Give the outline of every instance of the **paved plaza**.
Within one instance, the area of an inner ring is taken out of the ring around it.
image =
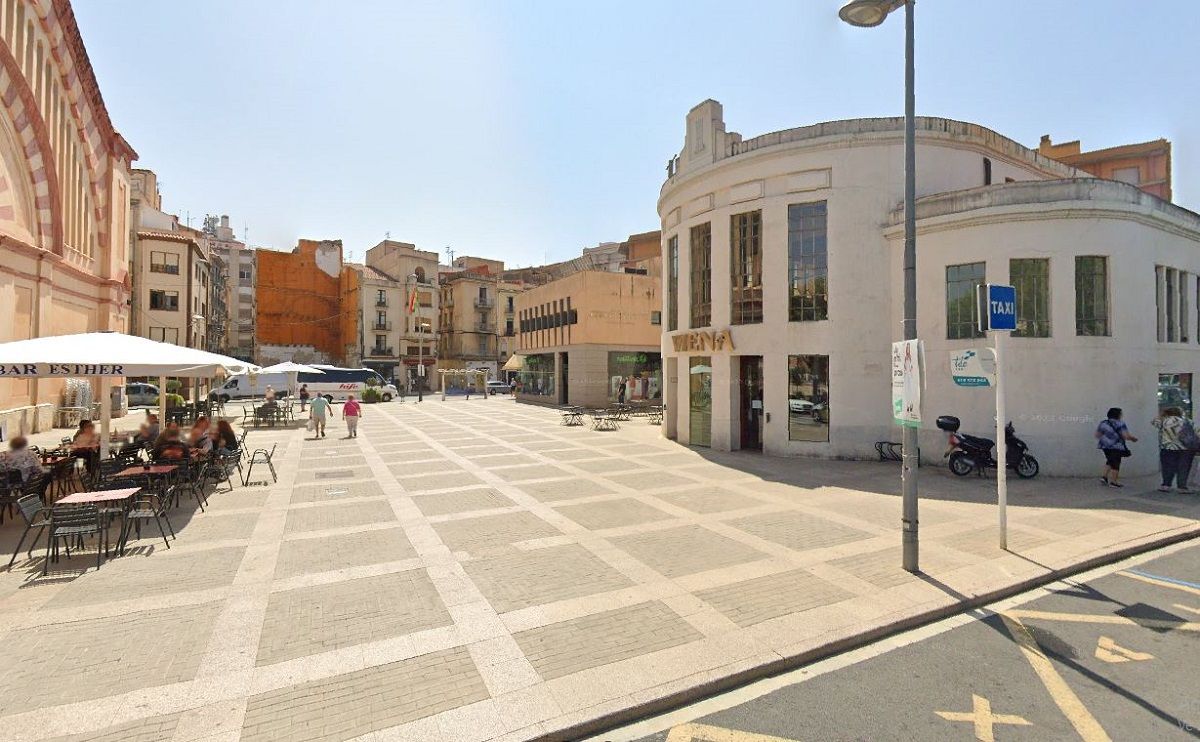
[[[144,533],[130,553],[94,569],[94,554],[65,560],[41,578],[41,550],[0,575],[0,732],[3,739],[72,741],[397,740],[441,741],[562,739],[596,720],[673,699],[799,661],[1091,560],[1200,530],[1200,497],[1155,493],[1149,480],[1133,481],[1121,492],[1087,481],[1046,479],[1010,482],[1010,552],[997,548],[993,482],[922,470],[922,576],[900,570],[897,464],[786,459],[689,449],[660,438],[659,428],[637,417],[613,433],[560,425],[558,412],[493,398],[367,405],[358,439],[344,440],[340,424],[318,442],[300,428],[251,431],[250,447],[277,445],[278,483],[256,466],[251,485],[213,496],[207,512],[175,511],[172,549]],[[8,521],[0,528],[0,543],[7,558],[21,530]]]

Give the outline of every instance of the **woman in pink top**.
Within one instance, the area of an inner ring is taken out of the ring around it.
[[[361,412],[361,407],[359,402],[355,399],[354,395],[349,395],[343,406],[343,418],[345,419],[348,431],[348,437],[353,438],[357,438],[357,427]]]

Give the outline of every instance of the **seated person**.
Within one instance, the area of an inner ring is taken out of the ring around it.
[[[213,445],[212,441],[209,435],[209,421],[207,417],[200,416],[197,420],[190,433],[188,439],[188,444],[194,456],[197,452],[207,453],[212,451]]]
[[[181,438],[179,429],[177,424],[170,422],[154,449],[153,454],[153,459],[184,460],[189,456],[188,445]]]
[[[147,436],[145,440],[139,442],[147,442],[154,443],[158,438],[161,431],[158,416],[147,410],[146,417],[145,426],[147,430]]]
[[[217,424],[217,430],[214,444],[219,452],[225,454],[238,452],[239,447],[237,437],[229,422],[225,420],[220,420]]]
[[[29,448],[27,438],[18,435],[10,441],[9,450],[0,453],[0,470],[4,470],[19,473],[22,483],[45,472],[36,453]]]
[[[74,454],[83,459],[87,472],[93,472],[98,462],[99,456],[100,441],[93,422],[85,419],[80,422],[79,427],[72,440],[71,449]]]

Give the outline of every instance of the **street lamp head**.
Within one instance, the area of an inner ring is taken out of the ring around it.
[[[881,24],[890,12],[904,5],[907,0],[852,0],[843,6],[839,12],[839,17],[848,24],[859,27],[873,27]]]

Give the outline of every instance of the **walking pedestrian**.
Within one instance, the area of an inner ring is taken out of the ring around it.
[[[310,394],[307,388],[307,384],[303,384],[299,390],[298,395],[300,402],[300,411],[304,412],[310,398]]]
[[[1122,419],[1123,415],[1121,408],[1114,407],[1107,411],[1105,420],[1098,425],[1095,436],[1098,440],[1098,448],[1103,451],[1106,462],[1101,479],[1102,484],[1119,488],[1124,486],[1118,481],[1122,459],[1132,455],[1128,447],[1127,442],[1137,442],[1138,438],[1130,433],[1126,424]]]
[[[1159,433],[1160,464],[1162,477],[1159,492],[1170,492],[1173,485],[1177,486],[1178,492],[1186,494],[1192,492],[1187,487],[1191,466],[1195,453],[1196,434],[1191,422],[1183,414],[1181,408],[1170,406],[1162,409],[1159,416],[1151,422]]]
[[[617,391],[617,403],[622,404],[625,402],[627,390],[627,382],[623,377]]]
[[[328,410],[329,410],[329,403],[328,398],[318,395],[312,399],[309,407],[310,417],[314,425],[315,438],[321,438],[325,437],[325,428]]]
[[[347,424],[348,438],[356,438],[358,424],[361,414],[361,405],[351,393],[343,406],[343,418]]]

